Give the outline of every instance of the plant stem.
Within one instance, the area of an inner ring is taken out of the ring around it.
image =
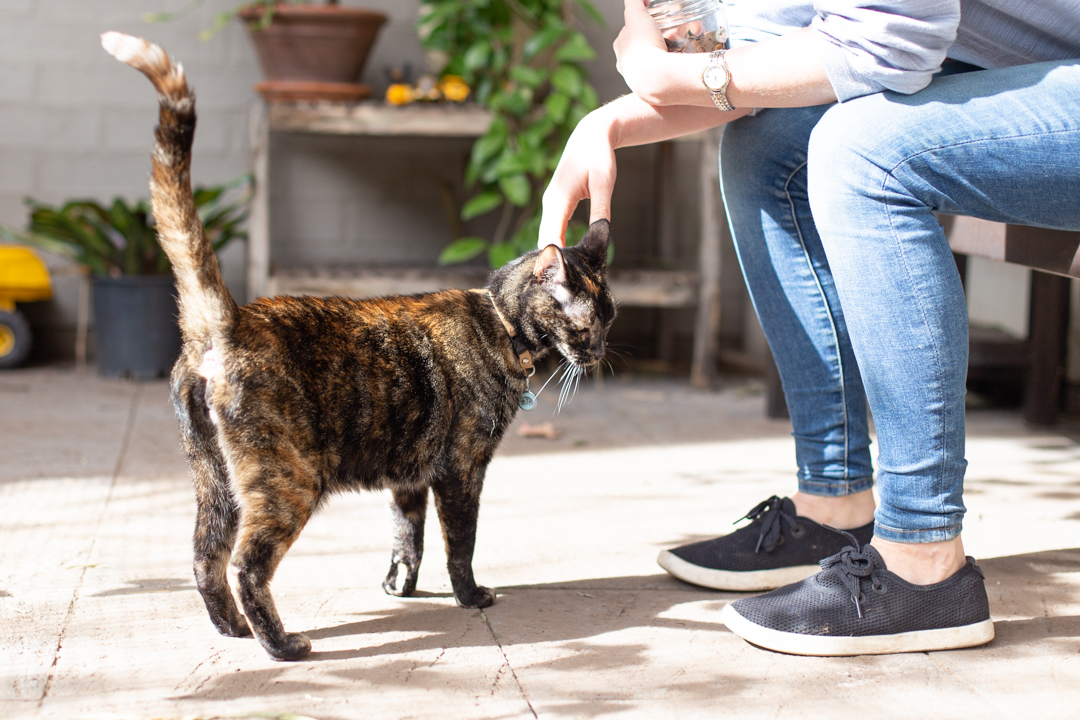
[[[516,0],[505,0],[508,7],[524,20],[535,26],[538,23],[539,19],[536,15],[523,5]]]
[[[493,244],[498,244],[503,242],[506,233],[509,228],[512,218],[513,205],[509,202],[505,202],[503,206],[503,211],[493,239]]]

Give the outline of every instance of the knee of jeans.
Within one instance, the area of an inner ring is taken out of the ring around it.
[[[872,154],[873,134],[875,130],[863,111],[859,99],[836,105],[826,112],[811,133],[808,148],[808,183],[812,204],[816,196],[825,199],[835,196],[841,189],[858,183],[858,178],[866,174],[864,165],[869,165]],[[871,138],[863,138],[868,133]]]
[[[807,177],[810,204],[819,229],[834,220],[840,221],[851,212],[857,212],[855,205],[873,191],[874,183],[880,184],[887,165],[895,160],[897,149],[903,146],[903,132],[897,125],[888,123],[889,107],[876,95],[853,100],[831,107],[812,130],[808,146]]]

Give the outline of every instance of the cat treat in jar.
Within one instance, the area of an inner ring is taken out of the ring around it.
[[[707,53],[719,49],[726,48],[728,37],[726,14],[721,0],[652,0],[648,6],[649,13],[659,26],[669,52],[688,53]]]

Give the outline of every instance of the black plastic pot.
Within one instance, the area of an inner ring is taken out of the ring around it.
[[[181,337],[177,321],[178,311],[172,275],[166,276],[94,277],[94,317],[98,366],[100,375],[112,377],[131,377],[137,379],[148,379],[168,376],[180,353]]]

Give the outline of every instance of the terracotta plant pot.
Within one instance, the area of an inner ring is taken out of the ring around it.
[[[386,14],[362,9],[332,5],[281,5],[275,7],[272,23],[266,29],[260,30],[254,27],[263,15],[263,8],[251,8],[241,11],[240,16],[248,24],[265,76],[271,81],[356,83],[380,28],[387,19]]]

